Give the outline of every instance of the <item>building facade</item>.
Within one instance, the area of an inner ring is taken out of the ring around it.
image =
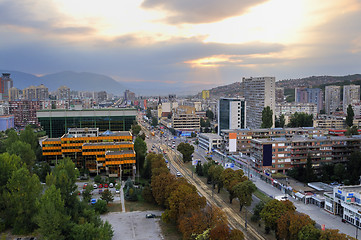
[[[9,99],[9,89],[13,87],[13,81],[10,76],[10,73],[2,73],[2,76],[0,78],[0,100],[3,100],[8,101]]]
[[[346,113],[348,105],[350,105],[355,99],[355,101],[359,101],[360,99],[360,85],[347,85],[343,86],[343,109],[344,113]]]
[[[199,147],[209,152],[212,152],[213,149],[220,149],[221,147],[222,141],[222,137],[218,136],[220,135],[209,133],[202,133],[198,135]]]
[[[298,103],[313,103],[317,105],[317,112],[319,113],[323,108],[323,94],[321,89],[319,88],[312,88],[298,87],[300,88],[295,88],[295,102]]]
[[[36,115],[40,124],[46,132],[49,137],[52,138],[60,137],[67,132],[68,128],[99,128],[99,131],[104,131],[108,130],[113,131],[129,131],[131,128],[131,126],[136,119],[137,111],[136,109],[125,108],[123,109],[99,109],[77,110],[46,110],[38,111]]]
[[[15,127],[14,122],[14,115],[3,115],[1,116],[0,117],[0,131],[6,131],[8,129],[13,128]]]
[[[41,102],[39,101],[20,100],[18,101],[10,101],[9,104],[9,113],[13,115],[14,115],[14,123],[15,127],[20,128],[22,128],[30,124],[38,125],[38,119],[36,115],[37,111],[41,110]]]
[[[36,101],[49,99],[49,95],[48,88],[42,84],[39,86],[31,86],[23,90],[23,98],[26,100],[31,100],[29,101],[35,100],[37,100]]]
[[[294,102],[290,103],[284,103],[276,104],[275,111],[276,116],[284,115],[290,117],[295,113],[298,112],[298,113],[302,112],[304,113],[313,115],[315,118],[317,115],[317,105],[312,103],[297,103]]]
[[[325,89],[325,113],[329,115],[335,112],[340,106],[340,93],[341,87],[339,86],[326,86]]]
[[[65,134],[60,138],[50,138],[42,142],[43,155],[50,164],[53,165],[57,163],[60,159],[67,157],[71,159],[79,169],[83,168],[88,169],[90,173],[94,173],[98,174],[103,172],[110,177],[121,177],[126,178],[131,176],[135,177],[136,163],[133,140],[130,131],[115,132],[107,131],[100,133],[98,128],[76,128],[74,129],[69,129],[67,134]]]
[[[62,86],[57,89],[57,99],[60,100],[69,100],[70,98],[70,88],[66,86]]]
[[[242,84],[243,88],[244,97],[247,104],[246,110],[247,114],[246,125],[249,128],[260,128],[262,123],[262,112],[265,107],[269,106],[273,112],[273,124],[275,117],[275,77],[258,77],[254,78],[250,78],[243,78]]]
[[[218,134],[220,135],[221,130],[228,129],[242,129],[246,128],[247,117],[246,114],[246,108],[247,110],[246,101],[242,98],[220,98],[218,104]]]

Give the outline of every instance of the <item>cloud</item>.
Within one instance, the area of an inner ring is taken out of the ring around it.
[[[259,4],[266,2],[266,0],[225,0],[221,1],[217,0],[202,0],[204,1],[196,0],[145,0],[142,5],[143,8],[150,9],[159,9],[167,11],[170,15],[167,19],[167,21],[174,24],[179,23],[206,23],[215,22],[231,17],[240,15],[245,13],[250,8]]]

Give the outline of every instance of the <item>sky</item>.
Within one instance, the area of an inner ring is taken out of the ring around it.
[[[34,74],[39,76],[64,71],[89,72],[106,75],[118,81],[126,88],[140,94],[157,94],[166,93],[193,94],[200,90],[241,81],[242,77],[272,76],[279,80],[317,75],[344,75],[361,73],[361,0],[221,0],[40,0],[0,0],[0,68]]]

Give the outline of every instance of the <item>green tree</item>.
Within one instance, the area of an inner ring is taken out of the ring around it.
[[[135,125],[132,125],[131,130],[133,135],[136,136],[140,133],[141,129],[141,126],[137,124],[133,124]]]
[[[192,155],[194,151],[194,146],[188,143],[184,143],[182,142],[177,146],[177,150],[182,153],[183,157],[183,162],[188,162],[192,160]]]
[[[14,154],[19,156],[21,158],[22,162],[26,164],[29,170],[31,170],[34,165],[36,158],[34,151],[31,149],[31,145],[25,142],[21,142],[20,140],[13,143],[7,148],[7,152],[10,154]]]
[[[313,115],[311,114],[307,114],[302,112],[300,113],[296,112],[291,116],[290,121],[288,125],[288,127],[312,127],[313,125]]]
[[[250,206],[252,202],[252,195],[257,189],[257,188],[253,182],[249,180],[247,180],[236,184],[233,188],[233,192],[234,190],[235,194],[239,201],[240,205],[240,211],[242,211],[243,206]]]
[[[158,119],[156,117],[152,117],[152,121],[151,125],[154,127],[156,127],[158,124]]]
[[[104,200],[99,200],[93,205],[96,212],[100,214],[106,213],[108,211],[107,206],[107,202]]]
[[[306,182],[311,182],[315,179],[314,170],[312,163],[312,159],[310,155],[307,158],[305,173],[305,178]]]
[[[354,113],[353,109],[351,105],[348,105],[347,110],[346,121],[346,125],[350,127],[353,126]]]
[[[56,189],[54,185],[51,185],[45,192],[42,196],[39,202],[39,211],[35,219],[35,220],[39,227],[39,231],[43,236],[44,239],[66,239],[66,234],[69,230],[65,227],[68,226],[68,221],[70,220],[70,216],[66,215],[65,211],[64,202],[61,198],[60,190]]]
[[[9,129],[5,132],[7,136],[7,137],[5,141],[5,145],[4,143],[6,149],[10,147],[13,143],[20,140],[19,136],[15,130],[13,129]]]
[[[275,126],[276,128],[279,127],[283,128],[285,125],[285,118],[284,114],[281,114],[280,117],[275,119]]]
[[[271,128],[273,124],[273,112],[269,106],[268,106],[264,108],[262,112],[262,121],[261,128]]]
[[[298,235],[298,239],[301,240],[319,240],[321,235],[320,230],[315,227],[314,225],[310,224],[305,226],[299,231]]]
[[[147,150],[147,145],[145,141],[140,137],[139,136],[135,139],[134,144],[134,149],[136,153],[136,158],[137,166],[139,167],[138,171],[143,171],[145,158]]]
[[[210,120],[212,121],[214,118],[214,114],[211,110],[207,109],[209,110],[206,110],[206,117]]]
[[[334,176],[336,177],[337,181],[341,182],[342,180],[346,179],[346,172],[345,165],[341,163],[338,163],[334,165]]]
[[[251,218],[252,221],[257,222],[261,219],[260,214],[265,205],[266,204],[262,201],[261,201],[254,207],[253,212],[253,214]]]
[[[99,225],[94,223],[75,224],[72,229],[71,233],[72,239],[91,240],[96,240],[100,239],[105,240],[111,240],[114,234],[111,226],[107,221],[104,223],[100,223]]]
[[[23,167],[13,172],[11,177],[6,185],[7,190],[3,193],[5,208],[5,223],[13,227],[14,233],[18,234],[22,234],[32,232],[36,227],[34,220],[35,214],[36,216],[38,210],[36,202],[40,195],[41,191],[41,187],[40,182],[37,175],[30,173],[27,168]]]
[[[102,193],[101,195],[101,199],[106,201],[108,203],[113,201],[114,200],[114,196],[113,195],[109,189],[105,189]]]
[[[211,178],[213,186],[213,190],[217,184],[218,187],[218,193],[219,193],[221,189],[223,184],[222,185],[221,175],[224,170],[224,168],[220,165],[213,165],[209,168],[208,173]]]
[[[357,151],[353,152],[351,154],[348,158],[347,165],[347,175],[350,182],[350,184],[359,184],[359,178],[361,175],[361,152]]]
[[[93,189],[93,186],[90,184],[88,184],[82,194],[83,200],[84,202],[89,203],[91,199],[92,196],[91,193]]]
[[[41,162],[39,163],[34,165],[34,166],[33,170],[35,174],[37,174],[41,182],[45,183],[46,179],[46,176],[51,172],[51,168],[49,164],[46,162]]]
[[[221,177],[223,184],[227,190],[229,194],[229,199],[231,204],[232,204],[232,200],[236,197],[234,190],[234,186],[243,181],[247,180],[247,177],[244,176],[244,172],[242,170],[238,170],[234,171],[233,169],[228,168],[222,172]]]
[[[355,126],[347,127],[347,129],[345,133],[346,136],[358,135],[358,127],[354,125]]]

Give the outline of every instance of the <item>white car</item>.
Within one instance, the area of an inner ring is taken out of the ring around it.
[[[118,188],[115,192],[116,194],[120,194],[120,190]]]
[[[177,177],[181,177],[182,176],[180,172],[178,170],[176,174]]]
[[[113,188],[113,183],[110,183],[109,186],[111,188]]]

